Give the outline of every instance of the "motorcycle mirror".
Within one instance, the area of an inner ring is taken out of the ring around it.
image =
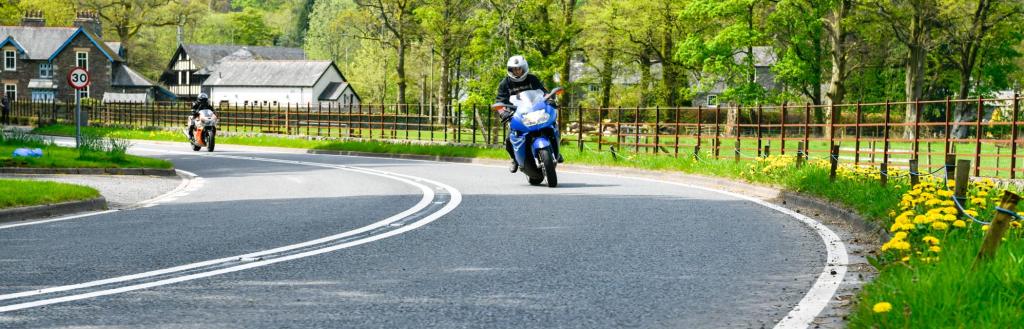
[[[503,104],[493,104],[491,107],[492,109],[496,111],[500,111],[505,109],[505,105]]]

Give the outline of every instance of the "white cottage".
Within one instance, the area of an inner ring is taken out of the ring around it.
[[[207,92],[213,104],[284,106],[288,105],[313,106],[357,106],[361,99],[348,83],[337,67],[330,61],[286,60],[264,60],[246,61],[222,61],[210,70],[210,76],[202,84],[203,91]]]

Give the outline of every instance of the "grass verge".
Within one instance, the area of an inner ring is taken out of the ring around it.
[[[0,209],[18,207],[92,199],[100,196],[98,191],[89,187],[69,184],[41,181],[35,181],[11,179],[0,179]]]
[[[150,168],[167,169],[172,168],[172,164],[165,160],[135,156],[125,154],[130,143],[125,139],[102,139],[94,135],[85,135],[83,139],[83,147],[79,149],[57,146],[46,139],[35,136],[13,132],[0,133],[0,167],[55,168]],[[12,155],[17,148],[40,148],[43,152],[43,156],[37,157],[16,157]]]

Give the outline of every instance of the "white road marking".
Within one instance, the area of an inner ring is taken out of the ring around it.
[[[203,186],[203,178],[191,172],[175,169],[184,177],[182,181],[175,189],[150,199],[138,202],[120,209],[113,209],[102,211],[83,213],[46,220],[34,220],[16,224],[0,225],[0,230],[24,226],[43,224],[82,218],[111,213],[123,210],[138,208],[146,208],[175,200],[178,197],[184,197],[197,190]]]
[[[210,271],[145,283],[87,293],[9,305],[0,307],[0,313],[23,309],[114,294],[203,278],[315,255],[351,247],[393,236],[418,228],[435,220],[455,209],[461,202],[462,197],[458,190],[441,183],[420,178],[419,180],[439,186],[450,194],[450,202],[439,210],[420,220],[400,228],[346,243],[262,261],[262,256],[289,251],[338,240],[386,226],[412,215],[429,206],[435,195],[434,191],[428,186],[415,182],[413,176],[399,174],[370,169],[312,162],[282,161],[277,159],[242,157],[223,155],[204,155],[209,156],[268,162],[286,163],[339,169],[383,177],[396,180],[418,187],[423,193],[423,198],[411,208],[381,221],[353,230],[314,240],[243,255],[228,257],[142,273],[71,285],[53,287],[36,290],[0,295],[0,300],[6,300],[74,290],[171,274],[197,268],[235,261],[253,260],[251,263]]]
[[[783,207],[752,197],[732,192],[694,185],[636,177],[584,172],[565,171],[569,173],[617,178],[623,178],[674,185],[717,193],[748,201],[773,209],[796,219],[813,229],[822,239],[826,247],[827,254],[826,263],[816,281],[801,300],[774,328],[778,329],[807,328],[818,314],[822,312],[832,298],[845,277],[849,261],[845,244],[839,236],[825,225],[813,219]],[[410,161],[497,168],[505,168],[503,166],[471,163],[441,162],[429,160],[407,159],[401,159],[382,157],[371,157],[401,161]],[[334,156],[364,158],[368,157],[347,155],[323,154]],[[836,272],[833,276],[832,271]]]

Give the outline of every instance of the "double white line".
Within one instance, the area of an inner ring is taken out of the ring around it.
[[[208,156],[338,169],[372,175],[395,180],[415,186],[421,190],[423,197],[415,206],[388,218],[360,228],[314,240],[257,252],[189,264],[158,270],[77,284],[53,287],[36,290],[0,295],[0,301],[32,297],[142,280],[164,276],[169,278],[83,293],[0,306],[0,313],[115,294],[215,276],[312,256],[360,245],[408,232],[434,221],[455,209],[461,202],[462,196],[456,188],[437,182],[417,177],[369,169],[322,163],[224,155],[205,155]],[[427,214],[418,214],[432,205],[438,196],[432,188],[426,184],[434,185],[438,191],[445,191],[449,198],[442,208]],[[331,243],[383,228],[381,232],[338,244]],[[416,220],[405,225],[392,225],[404,220]]]

